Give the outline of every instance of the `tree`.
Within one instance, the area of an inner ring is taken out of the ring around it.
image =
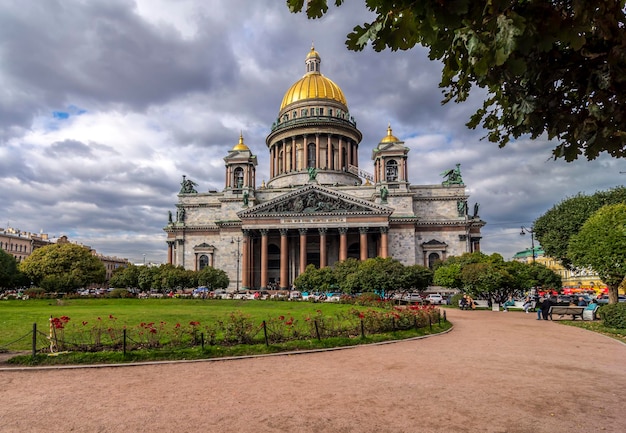
[[[228,287],[230,281],[226,273],[222,270],[207,266],[198,272],[197,279],[197,283],[201,286],[205,286],[213,290],[218,289],[224,289]]]
[[[621,186],[605,191],[599,191],[591,195],[580,194],[566,199],[554,206],[534,222],[533,229],[535,235],[547,255],[556,259],[565,267],[571,269],[571,261],[568,255],[569,239],[578,232],[585,222],[591,215],[602,207],[609,204],[626,203],[626,187]]]
[[[0,249],[0,288],[12,288],[22,286],[25,282],[24,275],[21,274],[18,269],[18,263],[14,256]]]
[[[609,303],[618,303],[618,289],[626,275],[626,203],[621,204],[609,205],[602,208],[592,215],[584,224],[578,233],[571,237],[568,249],[568,255],[575,266],[592,268],[607,285],[609,290]]]
[[[433,271],[426,267],[419,265],[404,266],[404,273],[402,277],[400,285],[398,289],[417,291],[423,291],[427,289],[429,285],[431,285],[433,281]]]
[[[405,267],[398,260],[391,258],[385,258],[378,257],[370,258],[361,262],[356,277],[359,283],[360,291],[377,293],[384,297],[385,293],[402,287],[405,274]]]
[[[118,268],[114,270],[110,280],[109,279],[109,284],[111,287],[128,288],[128,289],[135,288],[139,286],[138,282],[140,270],[141,269],[130,262],[127,266],[123,266]]]
[[[472,88],[479,87],[489,91],[483,105],[471,118],[467,125],[473,129],[481,124],[488,131],[487,138],[503,147],[511,140],[526,134],[536,138],[545,133],[559,144],[553,149],[553,157],[573,161],[581,155],[591,161],[604,151],[615,157],[626,156],[626,27],[625,0],[527,0],[523,1],[503,0],[486,2],[478,0],[366,0],[366,7],[377,14],[373,21],[354,28],[345,43],[350,50],[360,51],[370,42],[374,50],[407,50],[419,43],[429,49],[429,57],[444,62],[440,86],[446,89],[443,103],[466,101]],[[309,18],[319,18],[328,12],[328,0],[306,0],[306,13]],[[288,8],[295,13],[303,11],[305,0],[287,0]],[[335,0],[336,7],[343,4],[345,0]]]
[[[27,275],[34,284],[49,292],[59,291],[64,292],[71,292],[94,283],[104,283],[106,276],[106,270],[102,262],[83,246],[69,243],[48,245],[37,249],[19,265],[19,269]]]

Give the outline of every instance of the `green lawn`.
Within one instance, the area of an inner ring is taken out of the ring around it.
[[[92,299],[77,299],[52,300],[0,301],[0,348],[29,334],[33,326],[33,322],[37,324],[38,331],[48,333],[50,317],[66,316],[70,318],[69,325],[76,326],[83,323],[93,324],[100,318],[103,323],[111,323],[113,315],[116,327],[134,327],[143,322],[166,322],[169,326],[178,323],[184,326],[194,321],[207,325],[224,318],[233,311],[241,311],[250,316],[252,320],[259,323],[279,316],[292,317],[298,321],[307,316],[315,315],[317,310],[321,310],[325,315],[334,315],[342,311],[351,311],[356,306],[345,304],[273,301],[210,300],[190,299],[112,299],[108,298]],[[32,344],[28,338],[11,345],[10,349],[28,350]]]

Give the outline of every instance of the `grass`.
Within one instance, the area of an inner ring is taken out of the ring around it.
[[[0,301],[0,350],[5,347],[12,351],[30,351],[32,342],[31,333],[34,322],[39,332],[48,333],[50,317],[69,316],[70,320],[68,328],[81,326],[83,322],[94,323],[101,317],[105,322],[111,316],[115,316],[115,327],[134,327],[143,322],[162,322],[187,324],[193,320],[208,325],[223,319],[234,311],[242,311],[256,323],[283,316],[301,320],[308,316],[315,316],[319,310],[326,316],[334,316],[357,308],[368,309],[372,307],[358,307],[348,304],[270,301],[211,300],[189,299],[140,299],[80,298],[76,299],[51,300]],[[211,346],[171,349],[167,348],[129,351],[125,356],[122,352],[109,351],[89,353],[81,352],[72,352],[51,356],[46,354],[15,356],[9,361],[14,364],[34,365],[118,363],[163,360],[200,359],[251,355],[346,346],[409,338],[422,335],[438,333],[450,328],[451,324],[443,323],[416,330],[400,331],[355,338],[341,337],[292,341],[267,345],[261,344],[222,346]]]
[[[341,337],[318,340],[306,340],[294,341],[266,346],[261,344],[251,345],[223,346],[210,346],[171,350],[139,350],[130,352],[125,355],[121,352],[97,352],[93,353],[77,352],[62,353],[52,357],[45,354],[37,354],[35,358],[30,355],[17,355],[9,360],[10,364],[27,366],[74,365],[81,365],[131,363],[155,361],[191,360],[223,358],[228,357],[262,355],[278,353],[352,346],[399,340],[440,333],[453,327],[448,321],[439,325],[433,325],[432,330],[428,328],[415,329],[390,333],[371,335],[364,338],[349,338]]]
[[[36,322],[38,331],[47,332],[50,317],[69,316],[72,323],[93,322],[99,317],[105,319],[111,315],[115,317],[117,325],[135,326],[142,322],[187,323],[191,321],[198,321],[204,324],[213,322],[233,311],[242,310],[258,322],[281,315],[300,318],[320,310],[329,315],[351,310],[354,306],[348,304],[270,301],[214,300],[186,299],[153,299],[78,298],[63,300],[13,300],[0,302],[0,347],[29,333]],[[28,349],[31,344],[27,341],[18,349]]]
[[[604,326],[602,321],[578,321],[574,320],[572,321],[559,321],[562,323],[567,325],[581,328],[589,330],[615,339],[624,343],[626,343],[626,329],[621,329],[611,328]]]

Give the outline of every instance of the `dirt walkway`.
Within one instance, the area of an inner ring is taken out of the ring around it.
[[[256,432],[506,432],[516,433],[567,432],[626,432],[626,414],[622,405],[626,391],[626,344],[580,329],[537,320],[533,314],[451,310],[448,315],[455,325],[454,330],[444,335],[418,340],[320,353],[269,357],[239,360],[65,370],[21,371],[0,371],[0,432]]]

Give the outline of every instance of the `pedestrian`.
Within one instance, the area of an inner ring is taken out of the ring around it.
[[[551,299],[550,294],[547,294],[542,304],[541,311],[542,316],[543,320],[548,320],[549,316],[549,311],[552,305],[554,304]]]
[[[503,312],[508,312],[508,307],[514,306],[515,304],[515,302],[512,296],[509,296],[508,300],[503,304]]]
[[[577,307],[578,306],[585,306],[585,308],[588,304],[585,299],[581,296],[578,299]]]
[[[543,304],[545,300],[543,296],[540,296],[539,299],[536,304],[535,309],[536,307],[537,316],[537,320],[542,320],[542,312]]]
[[[532,308],[532,301],[530,297],[528,296],[524,299],[523,308],[526,314],[528,314],[530,309]]]

